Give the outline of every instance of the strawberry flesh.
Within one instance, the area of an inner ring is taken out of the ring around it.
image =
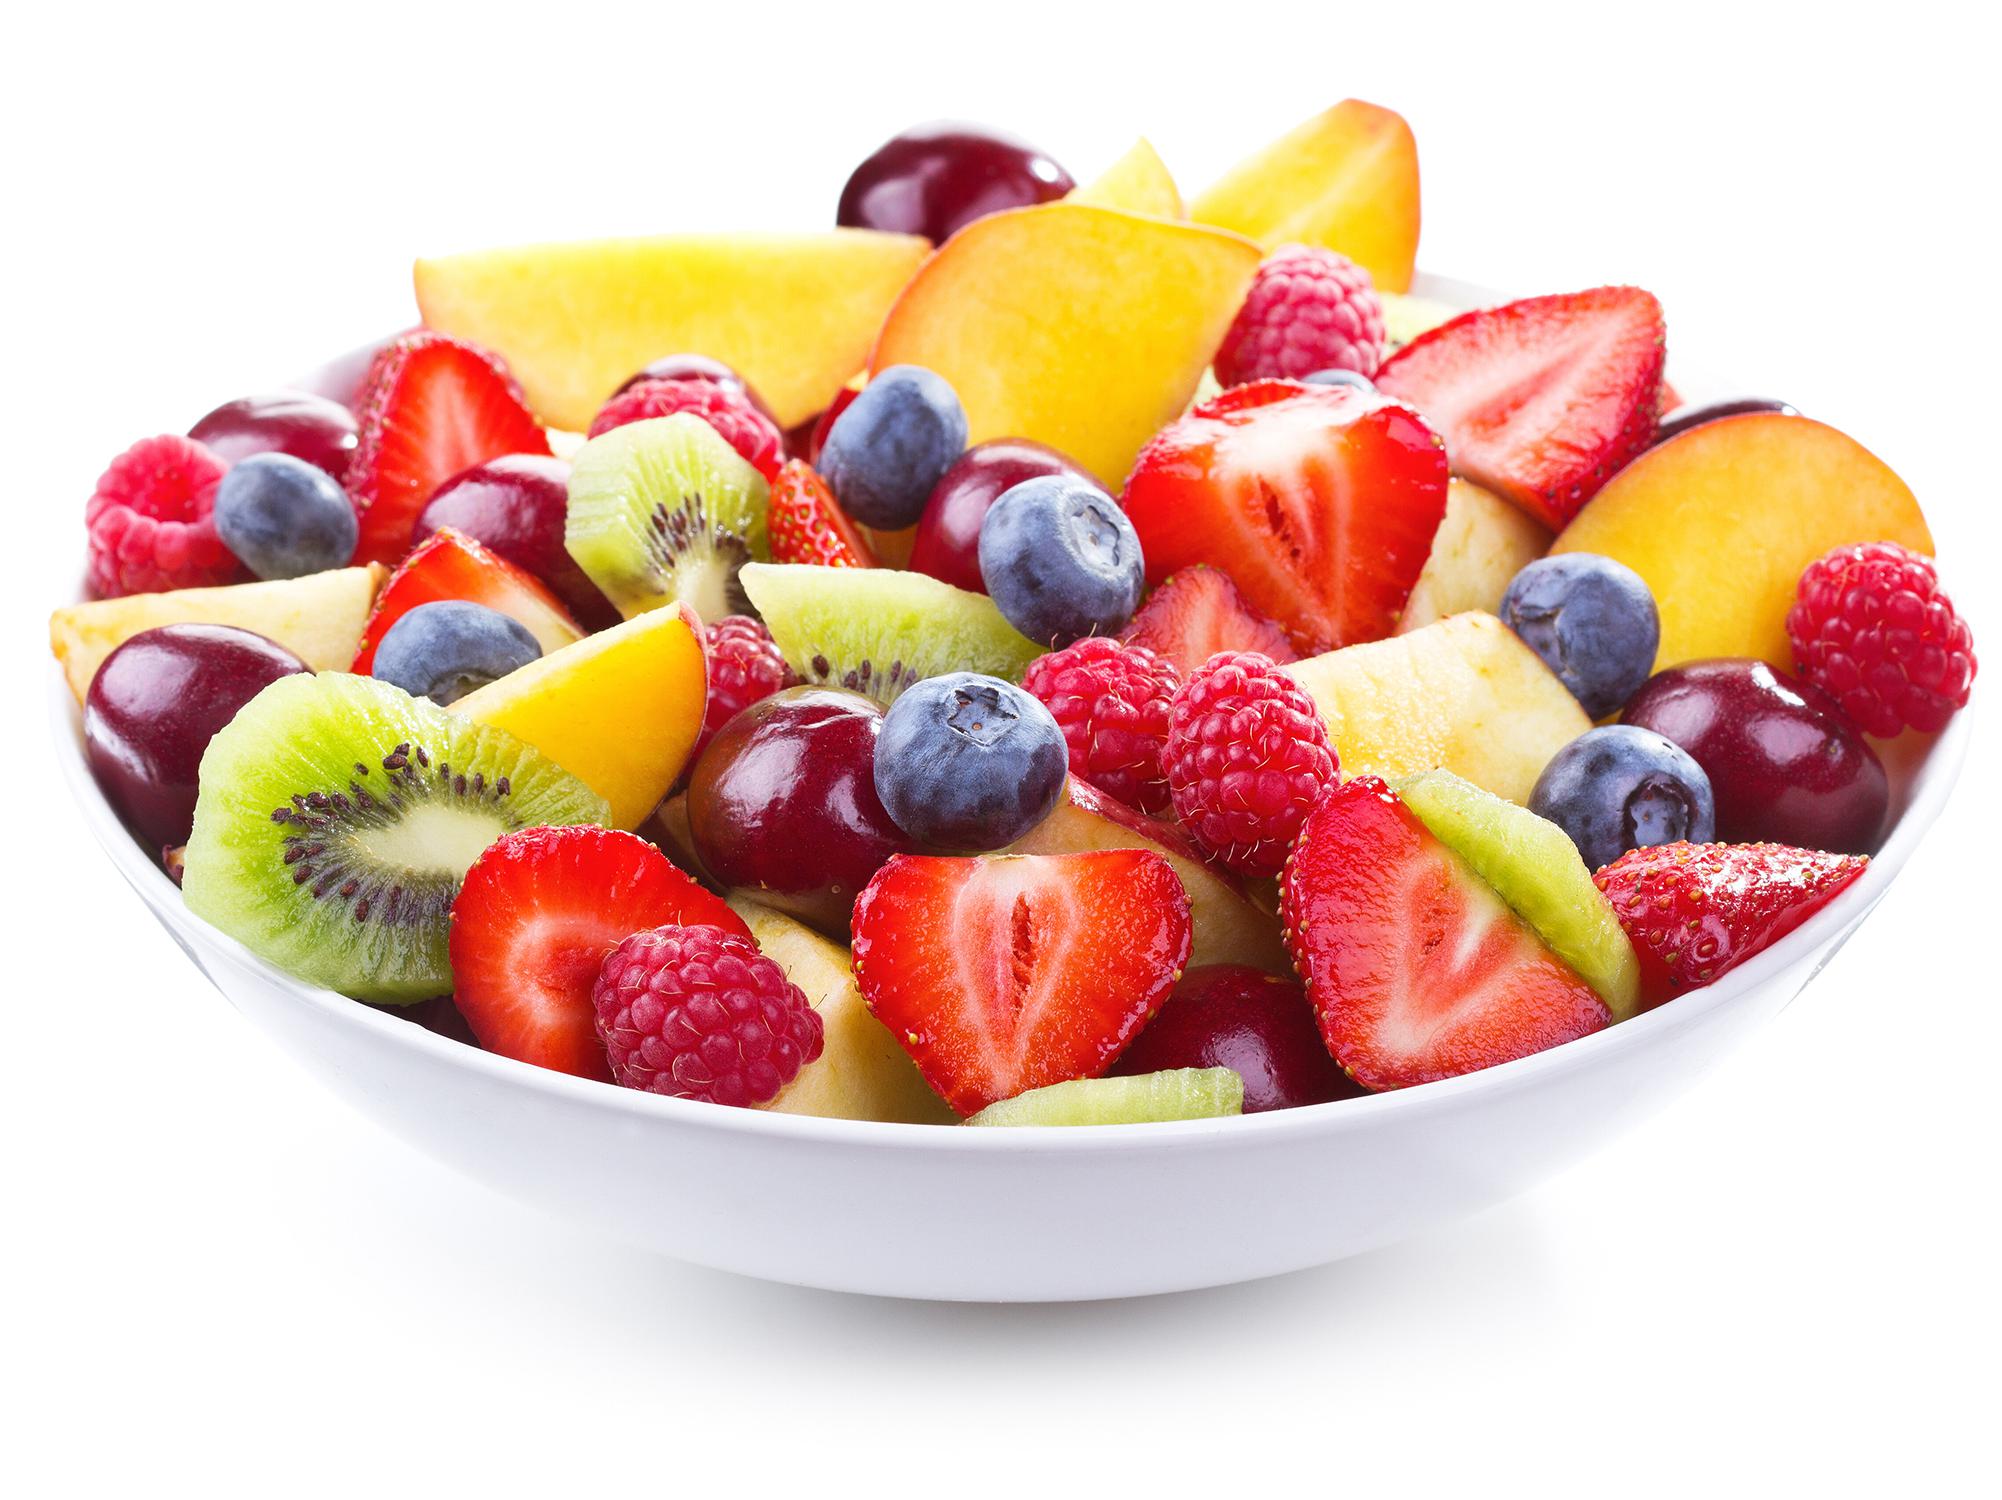
[[[773,562],[853,567],[877,566],[872,550],[838,504],[822,477],[806,462],[792,458],[779,467],[771,485],[768,512],[768,538]]]
[[[978,859],[896,855],[871,880],[855,904],[853,949],[857,982],[869,1007],[911,1054],[928,1083],[962,1116],[1030,1089],[1073,1079],[1100,1076],[1167,997],[1188,959],[1192,935],[1188,900],[1171,864],[1151,851],[1116,851]]]
[[[750,938],[743,921],[722,901],[677,869],[657,848],[630,833],[591,827],[530,828],[505,836],[486,850],[468,873],[451,912],[450,951],[456,1006],[482,1047],[503,1056],[579,1076],[609,1081],[612,1074],[597,1030],[591,991],[606,955],[627,936],[665,924],[708,925]]]
[[[441,600],[467,600],[490,607],[534,629],[537,621],[551,613],[566,621],[570,618],[555,595],[539,580],[452,527],[444,527],[425,540],[386,581],[365,624],[352,670],[358,674],[369,674],[379,642],[396,620],[418,605]]]
[[[1203,562],[1221,567],[1252,607],[1277,621],[1299,653],[1311,654],[1390,635],[1422,568],[1445,510],[1449,469],[1440,439],[1410,407],[1360,389],[1268,379],[1238,387],[1196,407],[1149,442],[1128,479],[1122,502],[1142,541],[1150,584]]]
[[[1224,651],[1256,651],[1283,665],[1299,659],[1288,636],[1275,622],[1253,610],[1227,574],[1215,567],[1203,565],[1182,570],[1155,589],[1121,634],[1122,641],[1151,649],[1168,661],[1185,681],[1214,654]]]
[[[1319,803],[1299,833],[1281,885],[1286,938],[1330,1051],[1356,1081],[1371,1090],[1394,1089],[1459,1075],[1516,1059],[1596,1031],[1611,1020],[1604,1002],[1458,856],[1432,835],[1381,780],[1366,775],[1343,784]]]
[[[1454,471],[1509,499],[1552,529],[1561,529],[1616,471],[1650,444],[1662,408],[1665,325],[1660,304],[1652,294],[1635,287],[1606,287],[1578,293],[1536,297],[1464,314],[1414,339],[1381,367],[1375,379],[1380,391],[1412,403],[1444,436]]]

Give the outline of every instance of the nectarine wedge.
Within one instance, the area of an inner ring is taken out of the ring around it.
[[[1164,162],[1148,139],[1142,138],[1098,177],[1071,192],[1069,201],[1178,220],[1186,216],[1181,196]]]
[[[1394,111],[1358,100],[1346,100],[1305,123],[1244,160],[1189,205],[1190,218],[1248,235],[1269,248],[1296,241],[1337,250],[1367,270],[1380,290],[1402,293],[1410,288],[1420,231],[1420,189],[1417,144],[1408,124]]]
[[[1656,669],[1707,657],[1752,657],[1786,668],[1793,659],[1784,624],[1802,570],[1829,550],[1841,545],[1889,539],[1930,555],[1934,542],[1911,489],[1875,455],[1833,427],[1796,415],[1753,413],[1704,423],[1640,455],[1609,481],[1557,538],[1552,551],[1586,551],[1613,557],[1639,572],[1654,594],[1662,625]]]
[[[920,237],[842,229],[808,234],[683,235],[530,246],[418,260],[413,277],[424,324],[471,340],[504,356],[540,418],[553,426],[583,430],[615,387],[646,364],[669,353],[699,353],[727,362],[758,390],[782,426],[794,425],[824,408],[843,383],[862,367],[883,316],[930,249]]]
[[[951,237],[913,279],[888,316],[871,361],[872,370],[903,363],[927,366],[951,382],[967,409],[972,444],[998,437],[1024,437],[1056,447],[1117,491],[1142,444],[1186,406],[1260,263],[1258,246],[1234,234],[1075,202],[1061,201],[984,216]]]

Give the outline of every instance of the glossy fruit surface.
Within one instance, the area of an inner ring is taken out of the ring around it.
[[[915,365],[897,365],[879,371],[833,423],[816,465],[845,511],[863,525],[882,530],[896,530],[916,524],[935,486],[964,450],[968,431],[966,413],[951,385],[932,371]]]
[[[1243,1112],[1248,1113],[1303,1106],[1364,1093],[1331,1058],[1315,1024],[1314,1013],[1300,984],[1243,966],[1219,965],[1188,970],[1155,1017],[1118,1059],[1112,1070],[1117,1075],[1137,1075],[1172,1069],[1221,1067],[1233,1070],[1243,1081]]]
[[[189,434],[231,465],[259,453],[278,452],[291,455],[325,471],[336,480],[343,479],[357,443],[358,423],[351,410],[343,403],[304,391],[283,390],[226,401],[191,426]]]
[[[993,677],[961,672],[924,679],[900,696],[885,717],[876,749],[874,779],[877,793],[896,824],[918,842],[942,851],[969,853],[994,850],[1016,841],[1047,816],[1064,790],[1068,760],[1064,737],[1049,709],[1022,688]]]
[[[93,678],[85,703],[84,732],[88,762],[108,800],[145,843],[156,849],[186,842],[192,826],[201,757],[212,737],[256,694],[277,678],[309,670],[296,656],[262,636],[226,625],[178,624],[142,631],[111,652]]]
[[[1529,811],[1563,830],[1591,871],[1604,867],[1629,850],[1680,841],[1707,842],[1719,834],[1711,780],[1701,765],[1665,735],[1629,724],[1593,728],[1558,751],[1544,768],[1528,798]]]
[[[855,169],[842,191],[835,221],[841,226],[923,235],[937,245],[971,220],[996,211],[1050,201],[1065,195],[1076,185],[1071,176],[1049,156],[1016,136],[979,126],[951,121],[936,121],[909,128],[879,147]]]
[[[1888,782],[1882,762],[1832,698],[1815,687],[1762,661],[1729,658],[1689,663],[1657,674],[1630,700],[1622,716],[1624,723],[1643,726],[1675,742],[1706,770],[1715,794],[1718,839],[1730,843],[1770,842],[1835,852],[1866,853],[1875,850],[1888,810]]]
[[[1055,475],[1023,481],[1004,493],[989,510],[982,524],[979,554],[986,591],[1012,626],[1037,644],[1057,648],[1088,636],[1111,634],[1125,627],[1139,604],[1146,576],[1139,538],[1118,502],[1094,483]]]
[[[1091,483],[1089,474],[1057,450],[1026,439],[1000,438],[968,447],[936,484],[919,519],[908,567],[971,592],[986,592],[977,556],[980,528],[986,514],[1002,493],[1025,480],[1047,476],[1064,476]]]
[[[1185,680],[1220,651],[1255,651],[1283,665],[1300,659],[1284,629],[1249,605],[1225,571],[1205,564],[1183,569],[1154,589],[1120,636],[1124,642],[1156,651]]]
[[[852,904],[866,882],[890,856],[915,847],[886,812],[874,786],[875,751],[883,710],[859,694],[828,688],[798,687],[773,695],[736,716],[712,740],[694,767],[689,796],[690,833],[702,866],[722,885],[747,890],[758,900],[838,937],[847,934]]]
[[[564,531],[570,464],[550,455],[516,454],[498,457],[464,470],[441,484],[419,514],[412,532],[412,547],[420,546],[441,528],[451,527],[544,583],[583,625],[595,630],[617,622],[619,614],[564,548]]]
[[[1799,411],[1789,404],[1775,399],[1754,397],[1741,397],[1678,406],[1665,412],[1657,427],[1653,443],[1658,445],[1704,423],[1726,417],[1757,413],[1764,413],[1797,416]]]
[[[437,600],[417,606],[401,615],[379,641],[372,669],[373,676],[445,706],[539,658],[541,652],[534,636],[522,624],[497,610],[468,600]]]
[[[256,454],[234,465],[218,484],[214,500],[213,522],[224,544],[260,579],[288,579],[342,567],[351,560],[359,533],[356,513],[344,490],[326,471],[287,453]]]

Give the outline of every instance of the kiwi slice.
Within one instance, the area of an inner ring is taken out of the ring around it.
[[[1460,856],[1540,938],[1601,996],[1617,1020],[1632,1016],[1638,1008],[1639,960],[1608,899],[1598,890],[1573,841],[1556,825],[1445,770],[1435,770],[1396,783],[1398,796],[1434,836]]]
[[[768,487],[763,477],[699,415],[679,413],[623,425],[588,441],[574,456],[568,488],[564,545],[571,556],[627,619],[670,602],[687,603],[705,622],[747,612],[747,602],[738,583],[738,570],[748,561],[767,558]]]
[[[869,696],[886,705],[914,683],[946,672],[973,671],[1014,681],[1042,651],[1007,623],[989,599],[915,572],[792,564],[751,564],[742,569],[742,585],[791,667],[805,682],[843,687]]]
[[[988,1106],[963,1122],[971,1126],[1065,1126],[1149,1123],[1241,1115],[1244,1086],[1240,1075],[1228,1067],[1172,1070],[1132,1076],[1074,1080],[1038,1088]]]
[[[447,949],[449,914],[465,871],[491,842],[511,830],[532,826],[604,822],[607,804],[571,774],[504,731],[450,714],[383,681],[340,673],[283,677],[256,695],[210,743],[201,762],[194,828],[185,852],[183,890],[189,910],[301,979],[369,1001],[406,1005],[452,988]]]

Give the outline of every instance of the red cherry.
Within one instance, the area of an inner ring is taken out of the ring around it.
[[[349,408],[333,400],[304,391],[285,390],[228,401],[205,415],[189,431],[189,436],[202,443],[229,465],[264,452],[283,452],[324,470],[337,480],[343,479],[358,440],[358,423]]]
[[[1095,484],[1093,477],[1057,450],[1027,439],[1003,438],[969,447],[938,481],[919,520],[908,567],[977,594],[986,592],[978,561],[978,536],[986,513],[1005,490],[1028,479],[1058,474]]]
[[[970,221],[989,213],[1051,201],[1069,193],[1076,183],[1054,159],[1016,136],[978,126],[938,120],[911,128],[892,138],[858,165],[843,189],[837,213],[837,225],[921,235],[939,244]]]
[[[460,472],[438,487],[419,514],[411,536],[413,549],[443,527],[451,527],[477,541],[546,584],[585,627],[596,630],[617,623],[620,615],[571,557],[564,544],[569,463],[546,455],[505,455]]]
[[[1243,1109],[1248,1113],[1319,1103],[1364,1093],[1334,1062],[1320,1036],[1312,1007],[1298,982],[1277,978],[1244,966],[1220,965],[1188,970],[1154,1018],[1114,1064],[1113,1074],[1129,1075],[1184,1068],[1228,1067],[1240,1074],[1245,1086]]]

